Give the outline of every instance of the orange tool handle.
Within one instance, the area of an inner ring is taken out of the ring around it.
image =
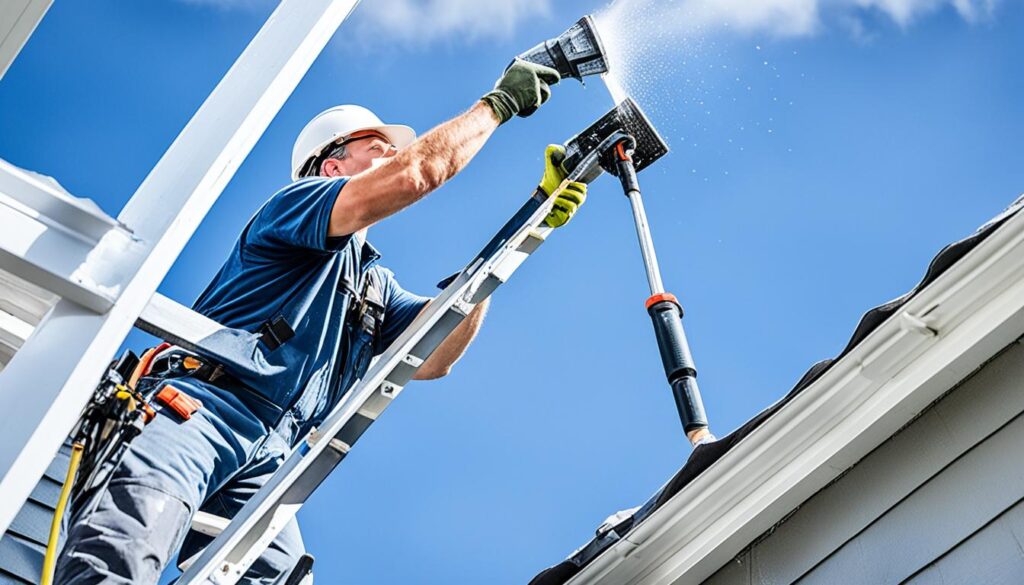
[[[189,420],[193,414],[203,406],[201,401],[192,397],[185,393],[170,385],[165,385],[157,394],[155,398],[164,405],[170,408],[185,420]]]

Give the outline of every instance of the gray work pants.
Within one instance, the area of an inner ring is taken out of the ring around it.
[[[56,583],[63,585],[120,584],[155,584],[180,546],[179,562],[192,556],[209,542],[209,538],[188,530],[194,511],[200,510],[224,517],[232,517],[284,461],[298,428],[288,415],[272,430],[233,394],[193,379],[171,380],[171,384],[203,402],[203,408],[186,421],[165,407],[134,441],[112,477],[108,490],[82,498],[76,505],[56,572]],[[304,550],[297,523],[293,520],[240,582],[253,585],[272,583],[282,572],[290,570]]]

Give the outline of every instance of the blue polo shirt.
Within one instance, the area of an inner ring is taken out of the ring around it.
[[[304,178],[277,192],[250,220],[232,249],[228,259],[192,308],[227,327],[202,341],[202,355],[224,365],[225,369],[247,386],[285,411],[291,410],[297,420],[318,422],[367,369],[371,358],[396,340],[430,299],[407,292],[400,287],[391,271],[378,265],[379,253],[370,245],[353,236],[328,237],[329,220],[336,197],[343,196],[347,178]],[[345,315],[370,271],[376,271],[385,306],[381,343],[375,344]],[[261,341],[261,327],[270,320],[283,317],[296,335],[279,347],[273,349]]]

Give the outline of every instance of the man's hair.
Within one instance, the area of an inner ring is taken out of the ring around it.
[[[322,163],[328,159],[344,159],[347,155],[347,145],[342,143],[340,144],[333,144],[329,146],[322,152],[318,156],[310,157],[303,166],[299,176],[301,178],[319,176],[322,165]]]

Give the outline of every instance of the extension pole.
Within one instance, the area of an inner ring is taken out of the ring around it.
[[[631,140],[625,140],[616,144],[614,154],[617,172],[625,194],[630,202],[651,295],[645,303],[652,320],[665,372],[670,385],[681,422],[688,439],[693,446],[715,440],[708,427],[708,422],[697,383],[697,372],[682,325],[683,309],[674,295],[665,291],[647,218],[632,158]]]

